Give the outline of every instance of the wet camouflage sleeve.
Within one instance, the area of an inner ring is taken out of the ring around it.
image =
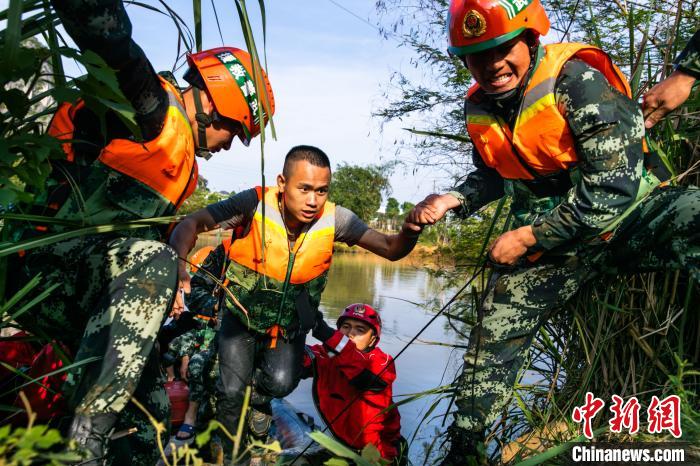
[[[214,315],[214,309],[217,299],[213,293],[217,283],[209,276],[200,270],[192,277],[191,284],[191,291],[189,295],[186,295],[186,303],[190,311],[203,315],[210,316]],[[222,269],[224,265],[226,254],[224,247],[220,245],[207,256],[201,267],[216,277],[220,277]]]
[[[153,139],[160,133],[168,106],[168,97],[161,85],[155,71],[142,50],[131,38],[132,30],[131,23],[121,0],[52,0],[52,4],[59,16],[65,29],[81,50],[91,50],[104,59],[106,63],[116,70],[119,83],[121,89],[136,111],[136,119],[139,124],[145,140]]]
[[[448,193],[460,200],[461,206],[453,211],[460,217],[466,218],[479,209],[490,202],[503,197],[504,193],[504,187],[503,180],[496,170],[486,166],[474,147],[472,160],[476,170],[468,174],[466,180]]]
[[[569,191],[565,200],[533,225],[533,231],[540,247],[548,250],[580,238],[585,238],[597,235],[634,202],[641,180],[643,163],[642,140],[644,130],[642,114],[638,105],[612,88],[602,74],[579,60],[572,60],[564,66],[556,87],[556,100],[572,131],[579,162],[580,181]]]
[[[680,70],[693,76],[697,79],[700,79],[700,29],[691,38],[683,51],[679,55],[674,62]]]

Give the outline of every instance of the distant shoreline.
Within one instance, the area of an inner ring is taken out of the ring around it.
[[[424,266],[434,268],[437,266],[452,266],[447,257],[441,257],[438,253],[438,247],[436,246],[421,244],[417,244],[412,252],[400,261],[415,266]],[[217,230],[201,233],[198,242],[205,242],[210,245],[215,245],[231,234],[229,231]],[[336,242],[334,245],[334,253],[340,254],[359,255],[371,255],[372,253],[364,249],[357,246],[348,246],[343,243]]]

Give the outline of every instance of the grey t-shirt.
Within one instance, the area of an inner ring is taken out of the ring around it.
[[[224,229],[231,229],[241,226],[246,226],[251,222],[258,204],[256,189],[248,189],[217,203],[207,206],[208,211],[216,223]],[[335,241],[343,242],[351,246],[355,245],[369,228],[355,213],[341,206],[336,206],[335,219]]]

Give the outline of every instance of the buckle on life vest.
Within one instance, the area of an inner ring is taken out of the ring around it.
[[[266,334],[270,336],[271,339],[270,342],[269,348],[272,349],[276,348],[277,344],[277,341],[280,333],[281,327],[278,325],[280,324],[276,324],[266,330]]]

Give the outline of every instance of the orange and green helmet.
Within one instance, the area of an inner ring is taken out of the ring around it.
[[[243,143],[247,146],[252,139],[260,133],[260,125],[258,107],[258,93],[264,89],[267,94],[260,97],[263,104],[263,118],[266,122],[275,111],[274,96],[266,74],[262,68],[256,84],[253,78],[254,74],[250,55],[245,51],[232,47],[219,47],[200,52],[187,54],[187,60],[191,70],[196,69],[204,86],[211,97],[216,110],[219,115],[241,123],[244,134],[240,136]],[[185,78],[191,81],[186,73]]]
[[[527,29],[533,30],[537,35],[544,35],[549,31],[550,25],[547,15],[539,0],[451,0],[448,18],[449,44],[448,51],[453,55],[460,57],[495,47],[519,35]]]

